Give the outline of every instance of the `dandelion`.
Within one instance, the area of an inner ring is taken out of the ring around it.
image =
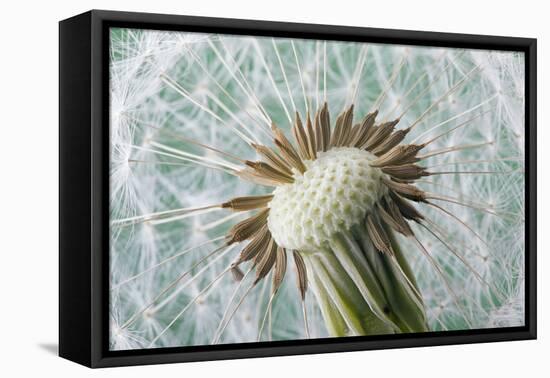
[[[123,349],[344,336],[352,336],[483,328],[523,324],[524,227],[523,214],[523,56],[517,53],[214,35],[191,33],[112,29],[111,34],[111,318],[111,349]]]

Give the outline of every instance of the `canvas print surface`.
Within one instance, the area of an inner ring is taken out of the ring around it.
[[[109,286],[110,350],[120,350],[463,330],[524,326],[525,227],[524,222],[525,69],[523,53],[479,50],[112,28],[110,32],[110,233]]]

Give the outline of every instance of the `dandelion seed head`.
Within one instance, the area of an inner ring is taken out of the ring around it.
[[[268,226],[276,242],[285,248],[299,250],[312,250],[323,247],[332,236],[343,229],[348,229],[361,222],[367,212],[371,211],[376,203],[388,190],[381,184],[382,170],[368,166],[370,161],[376,159],[373,154],[356,148],[342,147],[320,153],[316,160],[306,161],[307,169],[304,174],[296,173],[294,183],[280,186],[273,192],[274,196],[269,205],[271,211],[268,220]]]

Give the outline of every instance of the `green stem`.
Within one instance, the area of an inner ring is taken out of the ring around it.
[[[339,335],[344,336],[349,335],[349,330],[342,316],[324,288],[311,265],[307,262],[306,263],[307,270],[311,272],[308,276],[310,286],[315,288],[314,293],[321,310],[321,312],[328,330],[331,335]],[[309,258],[304,260],[309,261]]]
[[[428,330],[422,299],[419,296],[415,278],[395,238],[391,235],[391,243],[395,253],[395,257],[382,254],[374,248],[363,225],[348,232],[336,234],[323,250],[301,252],[307,269],[310,286],[316,297],[329,333],[333,336],[365,335],[410,332],[422,332]]]
[[[384,290],[392,315],[402,332],[421,332],[428,331],[425,314],[424,306],[413,274],[399,245],[389,229],[385,231],[391,236],[390,239],[395,258],[377,251],[368,237],[366,231],[361,233],[359,230],[355,233],[359,238],[367,259],[376,272],[379,281]]]

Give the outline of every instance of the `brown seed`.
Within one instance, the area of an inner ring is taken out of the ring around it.
[[[300,157],[304,160],[311,160],[312,158],[309,153],[309,142],[308,137],[304,128],[298,112],[295,112],[295,122],[292,128],[292,132],[297,144]]]
[[[309,112],[307,113],[306,126],[306,131],[308,138],[308,149],[310,158],[313,160],[317,158],[316,138],[314,128],[312,124]]]
[[[222,208],[228,208],[235,211],[246,211],[264,207],[270,202],[274,195],[264,195],[262,196],[251,196],[237,197],[230,200],[226,202],[221,205]]]
[[[339,145],[340,136],[342,132],[344,113],[342,113],[337,117],[334,130],[332,134],[329,146],[332,147],[338,147]]]
[[[418,222],[419,222],[424,218],[420,212],[418,212],[414,206],[395,192],[390,190],[390,196],[394,204],[398,207],[399,211],[403,216],[404,218]]]
[[[275,135],[274,141],[279,150],[288,163],[290,165],[295,168],[302,173],[305,172],[306,168],[297,152],[281,130],[274,124],[272,124],[272,129]]]
[[[275,266],[275,270],[273,276],[273,292],[276,292],[280,286],[284,278],[286,272],[287,260],[286,251],[283,247],[278,247],[276,253]]]
[[[389,255],[394,255],[389,238],[382,226],[379,222],[378,218],[372,214],[369,214],[366,218],[366,224],[367,232],[371,239],[374,245],[380,252],[385,253]]]
[[[330,143],[331,135],[330,116],[328,108],[328,104],[325,102],[320,115],[321,126],[323,130],[323,139],[324,137],[323,144],[324,148],[323,151],[327,151],[329,147]]]
[[[377,210],[380,216],[381,220],[385,223],[390,227],[396,231],[402,233],[401,227],[398,222],[396,222],[393,218],[383,207],[380,203],[377,203]]]
[[[402,142],[410,130],[410,128],[405,129],[401,129],[394,132],[385,140],[381,142],[379,146],[373,149],[372,153],[379,156],[384,154],[397,145]]]
[[[248,245],[244,247],[239,256],[239,258],[235,264],[237,265],[243,262],[248,261],[256,257],[259,253],[267,248],[271,239],[271,235],[268,228],[266,223],[261,229],[253,238]]]
[[[347,141],[346,145],[351,147],[355,147],[355,141],[356,141],[361,130],[361,124],[358,123],[358,124],[353,125],[351,128],[350,134]]]
[[[264,251],[257,255],[254,261],[254,265],[257,268],[256,273],[256,278],[254,282],[254,286],[256,284],[267,275],[272,268],[275,262],[277,253],[277,249],[278,247],[275,241],[271,239],[267,247]]]
[[[353,119],[353,108],[354,108],[353,104],[347,110],[343,112],[337,117],[335,129],[330,142],[330,146],[335,147],[339,147],[345,145],[351,131]]]
[[[248,239],[261,229],[265,224],[266,226],[267,218],[269,213],[269,209],[264,209],[255,215],[240,222],[233,226],[229,231],[226,237],[227,244],[232,244],[236,242],[240,242]]]
[[[382,221],[395,230],[403,235],[408,236],[412,234],[412,231],[407,223],[403,218],[399,212],[397,216],[389,209],[389,205],[384,200],[384,204],[378,202],[377,206],[378,212]]]
[[[339,143],[340,146],[348,146],[350,142],[350,137],[352,129],[353,117],[353,112],[354,106],[353,103],[345,113],[343,121],[342,130]]]
[[[315,115],[314,122],[315,135],[316,145],[316,150],[319,151],[323,151],[325,150],[323,128],[321,122],[321,110],[318,110]]]
[[[365,144],[364,148],[369,151],[371,151],[377,147],[385,140],[390,136],[399,120],[395,120],[390,122],[386,122],[382,124],[374,131]]]
[[[308,286],[307,273],[306,267],[302,257],[298,251],[293,251],[293,255],[295,263],[297,274],[297,283],[300,294],[303,302],[304,301]]]
[[[389,188],[393,190],[402,196],[411,200],[419,202],[425,202],[426,198],[425,192],[410,184],[397,182],[386,178],[382,178],[382,182]]]
[[[373,167],[380,167],[388,165],[397,165],[410,163],[414,163],[420,160],[416,156],[419,151],[425,146],[421,145],[398,145],[371,162],[370,165]]]
[[[281,185],[281,182],[278,180],[274,180],[266,177],[266,176],[258,174],[256,170],[248,167],[237,172],[236,173],[237,176],[244,180],[260,185],[268,186],[272,187]]]
[[[280,171],[288,175],[292,175],[292,167],[272,149],[268,147],[262,145],[252,144],[253,148],[271,165],[275,167]]]
[[[290,183],[294,183],[294,179],[292,176],[285,173],[281,171],[267,163],[263,162],[258,162],[246,161],[245,164],[251,168],[255,170],[257,175],[265,177],[267,179],[277,182],[281,184]]]
[[[389,199],[385,202],[387,203],[387,208],[388,212],[392,217],[401,227],[401,231],[405,236],[409,236],[413,234],[413,232],[408,223],[402,214],[399,208],[395,202]]]
[[[372,134],[376,116],[378,115],[378,110],[374,111],[374,112],[367,114],[359,126],[359,131],[357,135],[356,140],[352,142],[352,145],[358,148],[363,148],[365,144]]]
[[[418,179],[424,176],[428,176],[429,175],[424,168],[419,166],[415,164],[406,164],[404,165],[386,166],[381,169],[383,172],[399,180],[409,181]]]
[[[239,282],[243,279],[244,275],[244,274],[237,265],[233,265],[231,268],[231,272],[233,277],[235,281]]]

